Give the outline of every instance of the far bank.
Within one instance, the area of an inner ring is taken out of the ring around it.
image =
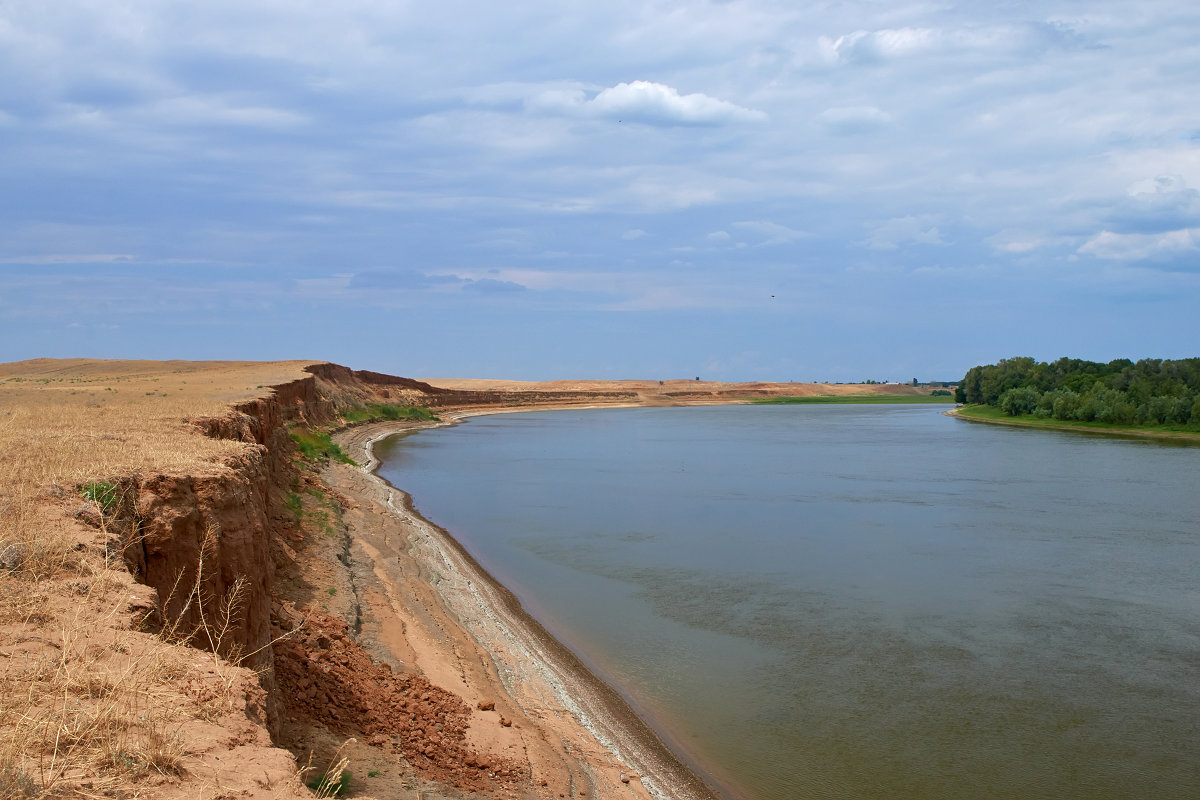
[[[1045,419],[1031,415],[1011,416],[997,408],[985,405],[968,405],[946,410],[947,415],[964,421],[1045,430],[1054,430],[1097,435],[1161,440],[1200,445],[1200,433],[1166,426],[1152,426],[1136,427],[1097,422],[1067,421],[1049,418]]]

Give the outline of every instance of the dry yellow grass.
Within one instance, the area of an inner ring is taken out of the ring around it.
[[[56,484],[63,486],[135,472],[176,473],[204,468],[241,446],[236,443],[200,438],[185,420],[225,414],[232,404],[268,394],[271,386],[308,376],[302,368],[313,362],[161,362],[41,359],[0,365],[0,487],[40,488]]]
[[[0,366],[0,799],[48,795],[93,796],[133,793],[150,778],[174,775],[186,753],[178,733],[186,722],[212,715],[179,687],[186,650],[163,639],[122,629],[129,576],[115,578],[95,531],[78,524],[65,513],[85,502],[79,487],[95,482],[113,483],[134,473],[193,474],[220,469],[222,460],[246,445],[202,437],[187,420],[226,414],[231,404],[269,394],[271,386],[305,377],[306,362],[157,362],[42,359]]]
[[[0,774],[7,773],[10,785],[0,787],[19,797],[70,789],[78,793],[118,789],[152,773],[169,775],[178,773],[185,750],[177,730],[192,715],[188,699],[174,684],[188,669],[178,648],[163,647],[149,637],[115,629],[110,623],[118,607],[109,603],[107,613],[96,614],[95,598],[85,597],[75,610],[36,625],[46,646],[25,651],[21,657],[4,660],[0,698]]]

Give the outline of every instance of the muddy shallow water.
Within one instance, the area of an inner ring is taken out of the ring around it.
[[[1200,448],[963,423],[929,406],[727,407],[536,412],[486,417],[378,444],[384,478],[411,492],[421,513],[448,529],[554,633],[625,696],[696,769],[733,796],[756,798],[1180,798],[1200,796],[1200,590]]]

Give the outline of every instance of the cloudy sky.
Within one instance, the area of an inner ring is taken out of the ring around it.
[[[1200,7],[1190,0],[997,2],[692,2],[406,2],[402,0],[0,0],[0,362],[44,356],[183,358],[324,358],[355,367],[415,376],[544,378],[613,377],[809,380],[955,379],[972,365],[1007,358],[1200,356]]]

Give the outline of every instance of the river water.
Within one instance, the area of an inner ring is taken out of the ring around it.
[[[1200,798],[1200,448],[966,423],[943,416],[939,407],[823,405],[612,409],[493,415],[380,443],[381,475],[412,494],[419,512],[447,529],[553,633],[630,701],[676,751],[729,797],[769,800],[876,798]]]

